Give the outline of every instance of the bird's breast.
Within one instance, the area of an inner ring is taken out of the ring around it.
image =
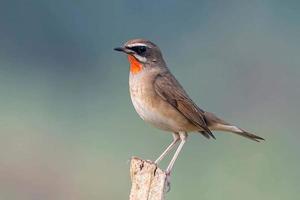
[[[160,113],[156,111],[158,104],[159,103],[154,90],[152,81],[150,79],[149,75],[140,73],[135,75],[133,74],[130,75],[130,94],[133,105],[136,111],[142,119],[152,124],[157,125],[163,121],[162,116],[160,116]]]
[[[133,105],[136,111],[143,120],[153,125],[158,128],[168,131],[176,132],[181,131],[186,131],[191,128],[190,122],[180,113],[172,106],[161,98],[155,91],[153,84],[154,77],[149,76],[142,73],[136,75],[131,74],[129,81],[130,94]]]

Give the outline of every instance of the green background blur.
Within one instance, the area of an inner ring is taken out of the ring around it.
[[[188,199],[215,200],[220,199],[266,200],[299,199],[300,179],[299,133],[300,95],[300,1],[259,0],[249,1],[170,1],[150,1],[50,0],[2,0],[0,4],[0,192],[0,200],[88,200],[105,199],[109,200],[128,199],[130,185],[128,161],[132,155],[154,160],[171,141],[171,135],[145,124],[137,115],[132,107],[128,92],[128,64],[125,56],[111,50],[129,39],[139,37],[150,39],[161,47],[169,67],[198,105],[267,139],[264,143],[256,143],[228,133],[215,133],[217,141],[207,140],[198,134],[190,135],[189,140],[176,163],[172,179],[172,190],[166,197],[173,200]],[[169,160],[165,160],[160,167],[165,168]]]

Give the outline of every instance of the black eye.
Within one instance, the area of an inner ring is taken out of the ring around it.
[[[130,48],[138,54],[138,55],[142,55],[146,52],[147,48],[148,47],[142,46],[137,46]]]

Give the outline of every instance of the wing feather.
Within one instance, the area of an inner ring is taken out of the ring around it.
[[[201,129],[210,136],[214,138],[215,138],[211,131],[209,129],[206,123],[204,116],[205,111],[199,108],[190,98],[184,90],[182,86],[180,84],[171,73],[167,72],[162,74],[157,75],[154,81],[154,88],[156,92],[159,96],[170,104],[176,109],[184,116],[193,124]]]

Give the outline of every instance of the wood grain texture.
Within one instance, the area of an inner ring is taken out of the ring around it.
[[[166,190],[166,173],[162,170],[158,168],[156,164],[151,161],[148,161],[140,159],[134,156],[131,160],[130,172],[132,185],[130,196],[130,200],[163,200]]]

